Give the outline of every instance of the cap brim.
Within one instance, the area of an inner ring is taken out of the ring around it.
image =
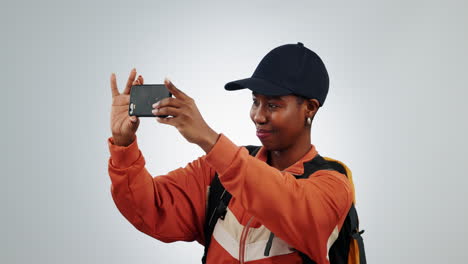
[[[247,88],[259,94],[271,96],[279,96],[291,94],[293,93],[289,90],[265,80],[258,78],[247,78],[243,79],[234,81],[228,83],[224,86],[226,90],[238,90]]]

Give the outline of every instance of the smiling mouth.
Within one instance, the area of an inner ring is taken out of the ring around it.
[[[272,131],[262,130],[257,130],[256,134],[258,138],[259,137],[261,139],[265,138],[271,135],[272,133]]]

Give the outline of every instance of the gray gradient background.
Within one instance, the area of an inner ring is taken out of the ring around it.
[[[0,13],[2,102],[6,111],[1,127],[2,149],[1,168],[2,193],[0,263],[199,263],[203,249],[199,244],[181,242],[164,244],[138,231],[124,219],[113,203],[107,169],[109,154],[106,140],[110,135],[109,121],[111,97],[109,75],[116,72],[120,90],[133,66],[145,77],[147,83],[161,83],[167,75],[176,85],[194,98],[207,122],[218,132],[223,132],[237,144],[260,144],[248,115],[251,98],[248,91],[228,92],[222,88],[227,81],[250,76],[260,59],[272,48],[282,44],[300,41],[320,55],[328,68],[331,80],[330,91],[326,102],[313,122],[312,139],[320,153],[344,161],[353,171],[357,193],[357,200],[369,263],[463,263],[468,258],[467,195],[467,98],[468,24],[468,5],[466,1],[354,1],[321,3],[317,1],[202,1],[104,1],[3,1]],[[185,141],[175,128],[164,126],[151,119],[143,119],[138,133],[140,146],[147,161],[147,168],[155,176],[182,166],[204,153],[200,148]]]

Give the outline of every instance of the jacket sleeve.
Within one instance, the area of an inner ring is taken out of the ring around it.
[[[152,177],[145,167],[145,162],[136,140],[130,145],[126,147],[114,145],[111,137],[108,141],[110,153],[108,164],[108,170],[111,181],[111,193],[116,206],[125,218],[140,231],[164,242],[183,241],[197,241],[203,244],[204,237],[203,228],[205,217],[206,193],[207,187],[214,173],[206,164],[204,156],[190,163],[184,168],[179,168],[164,175]]]
[[[342,225],[352,202],[352,190],[350,184],[345,175],[333,171],[319,170],[307,179],[298,180],[290,173],[281,171],[256,158],[249,155],[247,149],[235,145],[225,136],[221,135],[217,143],[206,157],[207,162],[216,170],[223,185],[243,206],[247,211],[255,217],[277,236],[298,250],[305,253],[318,263],[328,263],[328,250]]]

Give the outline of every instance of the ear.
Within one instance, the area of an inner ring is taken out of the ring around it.
[[[317,99],[309,99],[305,102],[307,103],[308,116],[313,117],[314,117],[319,108],[319,104],[320,105]]]

